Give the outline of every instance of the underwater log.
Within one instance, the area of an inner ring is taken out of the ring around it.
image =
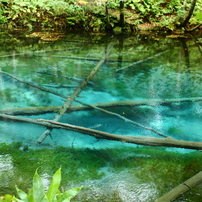
[[[68,130],[78,132],[80,133],[89,135],[99,139],[104,139],[120,141],[124,143],[131,143],[140,145],[151,146],[158,146],[171,147],[182,148],[198,150],[202,150],[202,142],[186,141],[182,140],[178,140],[171,137],[163,138],[150,137],[138,136],[118,135],[92,129],[84,127],[74,125],[70,124],[62,123],[55,121],[43,119],[32,119],[28,118],[11,116],[11,115],[0,114],[0,119],[5,120],[9,120],[21,122],[26,122],[34,124],[36,124],[49,128],[55,128]]]
[[[22,56],[33,55],[36,53],[42,53],[55,52],[62,51],[60,52],[65,51],[69,51],[79,49],[77,48],[70,48],[68,49],[62,49],[48,50],[43,50],[28,52],[17,53],[6,55],[0,55],[0,58],[5,57]],[[36,55],[34,56],[39,56],[37,55]]]
[[[170,191],[154,202],[169,202],[173,201],[185,193],[189,191],[193,188],[202,183],[202,171],[200,171],[200,172],[190,178],[181,184],[174,188]]]
[[[16,77],[13,75],[3,71],[0,71],[0,74],[4,74],[18,81],[19,82],[20,82],[33,87],[46,92],[51,93],[58,96],[66,99],[67,97],[68,96],[64,96],[56,92],[52,91],[48,89],[37,85],[31,82],[29,82],[19,79],[21,78]]]
[[[125,69],[130,68],[135,65],[140,64],[144,62],[148,61],[165,53],[166,52],[168,51],[164,51],[159,53],[158,53],[153,56],[151,56],[145,59],[137,61],[127,66],[125,66],[116,70],[116,72],[118,72]]]
[[[88,110],[93,109],[93,107],[107,108],[116,107],[121,107],[119,106],[126,107],[130,107],[147,105],[148,106],[152,106],[165,105],[174,103],[191,102],[200,102],[202,101],[202,97],[194,97],[192,98],[183,98],[163,99],[155,99],[135,100],[115,101],[110,102],[94,103],[86,105],[73,105],[68,108],[67,112],[75,111]],[[57,112],[60,108],[60,106],[51,106],[49,107],[40,107],[22,108],[4,109],[0,109],[0,113],[4,114],[17,115],[36,115],[40,114]],[[74,101],[81,103],[80,101],[76,100]],[[68,98],[65,95],[64,98]]]
[[[76,89],[72,95],[68,98],[67,97],[66,101],[63,106],[61,106],[59,110],[55,116],[53,120],[56,121],[58,121],[64,114],[71,105],[72,103],[80,93],[83,89],[88,83],[93,76],[97,73],[100,68],[104,63],[109,53],[111,48],[113,47],[113,43],[107,46],[106,50],[97,65],[93,68],[89,74],[81,83]],[[41,144],[45,138],[49,135],[52,129],[48,127],[47,127],[46,131],[44,131],[38,139],[37,142],[39,144]]]

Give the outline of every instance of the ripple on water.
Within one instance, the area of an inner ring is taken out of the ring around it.
[[[5,154],[7,155],[0,155],[0,178],[1,180],[0,187],[5,187],[9,186],[10,182],[10,179],[12,179],[14,175],[13,166],[12,158],[11,155]]]
[[[80,192],[79,197],[82,197],[79,199],[85,198],[87,202],[88,201],[107,202],[108,201],[113,199],[117,201],[124,202],[147,202],[154,201],[154,200],[157,196],[158,192],[154,184],[150,183],[141,183],[139,179],[133,176],[129,171],[130,170],[123,170],[125,171],[115,172],[106,171],[104,176],[100,179],[96,180],[91,179],[87,180],[80,184],[79,185],[79,186],[83,186],[82,192]]]

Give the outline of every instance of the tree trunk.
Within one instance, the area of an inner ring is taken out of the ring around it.
[[[108,2],[109,4],[108,0],[107,0],[105,4],[105,8],[106,20],[106,30],[112,30],[112,27],[110,23],[109,13],[108,6]]]
[[[193,13],[197,0],[192,0],[190,8],[183,20],[179,27],[181,28],[185,28],[191,17]]]
[[[119,26],[122,28],[124,28],[125,24],[124,10],[124,0],[120,0],[120,17]]]
[[[185,193],[191,190],[191,188],[195,187],[200,184],[202,183],[202,171],[198,173],[186,181],[176,187],[154,202],[171,202],[173,201]]]

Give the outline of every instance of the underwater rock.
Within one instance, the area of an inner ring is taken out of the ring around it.
[[[28,145],[23,145],[19,148],[20,150],[25,152],[29,150],[29,149]]]

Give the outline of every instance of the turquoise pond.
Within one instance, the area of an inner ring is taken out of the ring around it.
[[[70,109],[58,120],[61,122],[118,135],[164,138],[152,130],[157,131],[167,137],[171,137],[178,140],[202,142],[202,84],[202,65],[202,49],[199,36],[183,35],[177,38],[173,35],[147,32],[130,35],[79,34],[58,32],[39,32],[29,33],[18,31],[12,33],[0,32],[0,49],[0,115],[5,114],[24,118],[53,120],[59,110],[85,80],[89,74],[100,62],[104,56],[105,60],[93,77],[82,88],[72,103]],[[166,147],[150,147],[93,137],[86,134],[64,129],[53,129],[50,135],[40,144],[35,143],[47,127],[24,122],[18,122],[0,117],[0,195],[8,193],[15,194],[15,185],[17,184],[26,190],[30,187],[34,171],[38,168],[46,187],[50,181],[50,177],[61,165],[64,176],[62,185],[65,189],[70,187],[83,186],[83,190],[74,201],[98,201],[149,202],[155,200],[165,193],[201,170],[201,152],[184,148]],[[202,196],[200,187],[182,197],[177,201],[199,201]],[[80,102],[93,105],[99,103],[99,107],[113,113],[107,113],[91,107],[79,109]],[[140,104],[127,105],[129,101]],[[124,120],[124,118],[130,119],[133,123]],[[120,101],[125,104],[119,105]],[[74,105],[77,110],[73,110]]]

